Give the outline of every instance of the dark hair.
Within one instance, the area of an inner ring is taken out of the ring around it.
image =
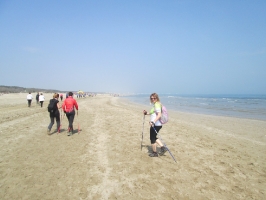
[[[69,92],[69,96],[73,96],[73,93],[71,92]]]

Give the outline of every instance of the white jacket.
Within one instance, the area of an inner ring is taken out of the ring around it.
[[[27,100],[32,100],[32,98],[33,98],[31,94],[28,94],[27,96]]]
[[[44,101],[45,98],[44,95],[40,95],[39,97],[39,101]]]

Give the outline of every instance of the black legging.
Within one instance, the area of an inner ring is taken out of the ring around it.
[[[40,101],[41,107],[43,106],[43,102],[45,101]]]
[[[59,131],[60,125],[60,114],[58,110],[53,114],[54,113],[50,113],[50,119],[51,121],[48,127],[48,128],[50,131],[54,123],[54,119],[56,119],[57,126],[57,130]]]
[[[73,125],[75,114],[75,110],[72,111],[68,113],[67,111],[66,113],[67,119],[68,117],[69,125],[69,131],[73,131]]]
[[[31,105],[31,101],[33,100],[28,99],[28,107],[32,106]]]
[[[159,133],[160,130],[162,128],[162,126],[154,126],[154,128],[153,127],[150,127],[150,140],[151,140],[151,144],[154,144],[158,138],[157,138],[157,133]],[[156,133],[155,130],[158,132]],[[155,127],[155,130],[154,130]]]

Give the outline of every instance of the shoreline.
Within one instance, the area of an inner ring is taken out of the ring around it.
[[[178,110],[172,109],[167,107],[167,111],[170,112],[178,114],[191,115],[195,115],[208,117],[218,117],[225,118],[240,119],[246,120],[266,122],[266,120],[254,118],[239,117],[235,116],[230,116],[215,114],[211,114],[201,113],[185,111]],[[134,104],[140,107],[146,108],[149,107],[149,108],[152,106],[143,103],[135,102],[129,99],[122,97],[124,98],[117,97],[119,98],[123,101],[125,101],[129,103],[130,104]]]
[[[237,116],[238,115],[230,115],[216,114],[213,112],[209,113],[197,111],[191,112],[184,109],[180,109],[180,110],[168,106],[166,107],[168,111],[186,114],[208,116],[220,117],[241,119],[254,120],[262,121],[262,122],[266,121],[265,119],[257,118],[253,117],[253,118]],[[16,99],[16,103],[28,103],[23,99],[25,95],[25,100],[28,93],[8,93],[10,94],[5,94],[1,96],[0,95],[0,99],[2,98],[6,98],[12,101],[12,97],[8,96],[9,95],[15,95],[17,98],[18,96],[20,97],[19,102]],[[119,98],[122,100],[124,100],[135,104],[140,106],[141,107],[149,107],[149,105],[144,103],[138,102],[130,99],[130,98],[123,96],[116,96],[113,98]],[[54,93],[44,93],[46,100],[45,98],[46,103],[52,98],[53,94]],[[32,102],[33,104],[36,103],[35,96],[37,94],[33,93],[33,98]],[[96,95],[100,96],[113,97],[108,94],[98,94]],[[74,97],[77,101],[78,99],[75,95]],[[92,98],[90,97],[86,97],[85,99],[88,98]]]
[[[229,130],[231,127],[230,128],[224,127],[224,124],[231,126],[238,123],[238,124],[242,124],[243,128],[241,128],[242,132],[238,131],[238,134],[247,136],[254,139],[254,134],[250,134],[248,133],[252,133],[255,128],[256,131],[256,125],[262,126],[265,127],[265,129],[261,129],[257,131],[255,135],[259,137],[258,141],[262,140],[262,141],[266,142],[266,126],[266,121],[257,119],[242,118],[227,116],[211,115],[198,113],[194,113],[178,111],[170,109],[168,110],[169,116],[169,121],[165,126],[170,122],[171,124],[171,118],[174,118],[173,123],[181,122],[186,123],[190,122],[192,123],[196,123],[200,126],[207,126],[206,124],[204,125],[202,123],[204,120],[216,124],[214,125],[222,129]],[[128,99],[123,99],[121,100],[127,102],[125,103],[133,104],[138,107],[142,107],[143,109],[142,110],[151,108],[151,106],[143,105],[140,103],[133,102]],[[216,122],[219,121],[219,123]],[[141,114],[141,109],[140,112]]]
[[[223,110],[224,109],[211,109],[198,106],[196,106],[196,104],[191,107],[187,106],[180,106],[172,104],[168,105],[167,101],[169,101],[169,99],[165,99],[165,96],[163,96],[162,101],[168,110],[176,111],[177,112],[195,114],[213,116],[228,117],[244,119],[266,121],[266,114],[255,114],[250,111],[250,114],[246,111],[232,111],[228,108]],[[127,99],[132,102],[145,106],[149,104],[148,100],[146,104],[144,103],[143,99],[137,99],[138,97],[133,98],[129,96],[125,97],[120,98]]]

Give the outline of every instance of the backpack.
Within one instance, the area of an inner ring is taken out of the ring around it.
[[[166,124],[168,121],[168,112],[165,106],[161,104],[161,116],[159,120],[161,124]]]
[[[50,99],[50,102],[47,108],[48,108],[48,112],[53,113],[57,110],[57,100],[55,99]]]
[[[168,113],[166,107],[164,105],[160,105],[162,106],[161,111],[161,118],[158,120],[162,123],[160,124],[166,124],[168,121]]]

